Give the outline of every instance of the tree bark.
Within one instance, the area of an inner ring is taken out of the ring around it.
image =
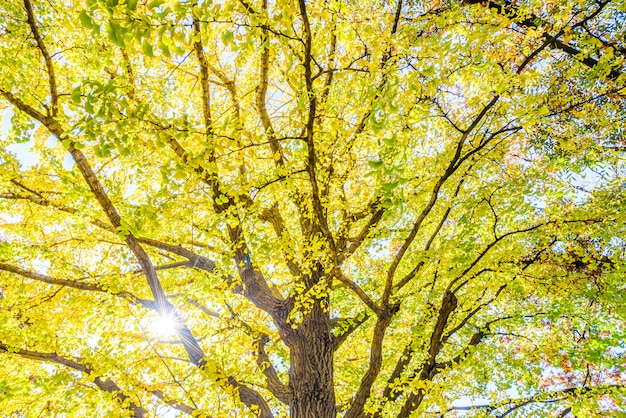
[[[292,395],[290,407],[290,417],[295,418],[336,418],[336,410],[333,376],[333,344],[328,313],[320,306],[320,301],[316,301],[312,310],[305,318],[295,331],[290,345],[290,354],[291,367],[289,373],[289,385]]]

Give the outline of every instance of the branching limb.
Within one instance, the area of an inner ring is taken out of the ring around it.
[[[384,336],[387,328],[391,322],[394,314],[398,311],[399,307],[397,304],[392,307],[388,308],[379,315],[376,323],[374,329],[370,352],[370,356],[367,370],[362,379],[355,396],[351,404],[344,417],[347,418],[355,418],[362,417],[365,404],[369,398],[371,389],[380,371],[382,364],[382,351]]]
[[[267,109],[266,102],[267,91],[269,82],[269,64],[270,54],[268,30],[267,21],[261,27],[261,50],[260,65],[259,84],[256,90],[255,104],[264,130],[268,138],[274,159],[279,166],[284,166],[285,162],[283,150],[279,142],[276,138],[275,132]],[[267,18],[267,0],[263,0],[262,5],[263,16],[261,16],[262,20]],[[250,7],[246,8],[250,12]]]
[[[190,297],[186,299],[186,302],[196,307],[201,310],[205,314],[214,318],[220,318],[220,314],[217,312],[208,308],[200,303],[195,299],[191,297]]]
[[[58,112],[58,102],[59,94],[58,94],[56,77],[53,62],[50,54],[45,44],[37,26],[32,5],[30,0],[24,0],[24,4],[27,14],[27,20],[38,47],[44,59],[48,76],[49,86],[51,98],[51,109],[50,116],[55,117]]]
[[[376,200],[369,205],[371,213],[371,215],[364,226],[362,227],[357,236],[354,240],[352,240],[348,248],[340,256],[340,261],[348,257],[354,253],[362,244],[365,240],[371,231],[374,230],[382,218],[385,212],[385,208],[379,206],[379,202]]]
[[[425,252],[429,251],[434,241],[440,232],[452,209],[454,201],[457,197],[465,181],[465,177],[471,168],[471,166],[459,180],[456,188],[452,196],[451,201],[438,224],[435,228],[424,247],[423,251]],[[421,260],[408,274],[396,283],[392,288],[397,291],[401,289],[409,283],[417,274],[425,264],[425,260]]]
[[[209,273],[213,273],[216,267],[215,263],[211,260],[179,245],[170,244],[165,242],[149,238],[137,237],[139,242],[168,252],[185,258],[189,261],[179,265],[184,267],[195,268],[205,271]],[[71,214],[76,214],[79,212],[77,209],[58,204],[51,200],[45,198],[32,195],[22,194],[10,192],[0,193],[0,199],[22,200],[26,200],[38,205],[53,208]],[[117,235],[116,230],[109,224],[98,219],[93,219],[89,222],[102,229]],[[162,267],[155,267],[156,271],[162,269]],[[232,277],[227,280],[232,282]]]
[[[453,328],[444,334],[447,325],[452,314],[456,309],[457,302],[453,291],[447,290],[443,298],[441,306],[437,314],[437,321],[432,332],[428,349],[429,357],[412,377],[422,380],[431,380],[439,373],[465,360],[475,347],[483,341],[486,336],[491,335],[490,328],[494,323],[512,318],[510,316],[497,318],[488,322],[480,327],[471,337],[466,347],[452,359],[442,363],[437,362],[437,356],[449,338],[462,328],[483,308],[490,305],[502,292],[508,285],[504,284],[498,288],[494,296],[471,311]],[[408,417],[421,403],[426,393],[422,388],[416,392],[409,393],[399,415],[401,417]],[[409,363],[410,359],[406,360],[401,357],[394,371],[399,376]],[[524,263],[524,270],[537,260],[543,249],[529,261]],[[394,400],[403,393],[402,389],[397,391],[386,399]],[[482,269],[477,275],[494,270],[488,269]],[[530,317],[542,314],[542,313],[525,316]],[[401,371],[396,369],[403,364]]]
[[[83,153],[75,147],[76,142],[64,130],[53,117],[45,116],[32,107],[10,93],[0,89],[0,92],[11,104],[40,122],[60,141],[69,141],[68,149],[89,188],[105,213],[112,227],[117,231],[123,232],[121,218],[119,214]],[[172,314],[176,317],[180,317],[166,297],[155,269],[150,258],[135,236],[129,231],[124,231],[124,240],[138,261],[147,280],[159,311],[163,314]],[[178,335],[186,350],[192,363],[198,365],[203,363],[204,352],[186,324],[181,319],[181,326],[177,329]]]
[[[365,292],[365,291],[349,278],[337,267],[333,273],[335,278],[344,284],[356,294],[363,302],[369,308],[377,315],[379,316],[383,314],[382,310]]]
[[[259,216],[261,220],[268,222],[271,224],[278,239],[282,239],[287,238],[288,233],[286,230],[285,221],[276,203],[262,212]],[[302,271],[300,266],[292,254],[291,254],[281,246],[287,265],[291,274],[295,277],[302,277]]]
[[[230,376],[227,380],[228,384],[238,391],[240,400],[250,409],[257,412],[257,416],[260,418],[273,418],[274,416],[268,404],[258,392],[237,381],[234,377]]]
[[[344,341],[364,323],[369,319],[371,315],[368,311],[365,311],[356,317],[344,320],[338,321],[338,323],[343,322],[347,322],[348,324],[344,331],[340,334],[333,337],[333,341],[334,351],[336,351]],[[333,326],[337,327],[339,325],[337,323]]]
[[[336,243],[328,225],[328,222],[321,202],[319,186],[317,178],[317,158],[314,137],[314,133],[315,119],[317,115],[317,96],[313,88],[313,81],[312,66],[313,58],[311,54],[312,48],[312,33],[306,7],[306,0],[299,0],[298,3],[304,31],[304,51],[303,62],[305,77],[306,90],[308,98],[308,113],[305,128],[306,132],[307,154],[307,170],[312,190],[313,210],[317,219],[318,225],[325,237],[332,253],[335,259],[335,265],[338,265],[338,257]]]
[[[443,414],[453,411],[458,411],[485,410],[492,412],[505,407],[510,407],[501,414],[497,415],[498,418],[503,418],[518,409],[533,403],[554,403],[564,401],[570,401],[579,397],[590,396],[594,396],[613,393],[626,390],[626,386],[617,384],[611,385],[574,387],[542,393],[527,397],[513,398],[505,399],[493,404],[486,404],[456,407],[451,408]]]
[[[277,399],[285,404],[289,405],[292,397],[289,387],[281,381],[274,366],[265,350],[265,346],[269,341],[269,337],[265,334],[261,334],[257,342],[257,364],[262,370],[266,378],[267,385],[269,390]]]
[[[411,361],[414,353],[414,344],[411,340],[405,347],[398,360],[394,369],[388,379],[387,384],[383,392],[382,399],[385,400],[394,400],[401,392],[394,390],[393,386],[402,375]],[[374,414],[374,418],[381,418],[381,411],[379,410]]]
[[[283,305],[285,301],[281,298],[277,298],[271,290],[262,274],[252,265],[241,225],[228,226],[228,232],[231,243],[235,249],[235,261],[244,286],[243,294],[257,306],[272,315],[275,323],[280,329],[286,329],[286,313]],[[202,87],[202,99],[205,134],[208,142],[207,157],[210,161],[215,162],[215,156],[212,142],[213,136],[209,82],[209,66],[206,59],[202,42],[200,22],[194,15],[193,20],[194,31],[198,37],[194,44],[194,48],[200,67],[200,83]],[[225,213],[227,209],[237,207],[237,203],[234,197],[224,192],[216,173],[210,173],[198,166],[195,170],[203,175],[202,179],[211,187],[214,198],[214,206],[217,213]],[[190,155],[173,136],[166,134],[170,146],[181,160],[187,164]],[[218,205],[216,198],[226,196],[226,201]]]
[[[46,275],[23,269],[4,263],[0,263],[0,270],[8,272],[33,280],[62,287],[68,287],[80,290],[87,291],[105,293],[110,293],[103,285],[63,279],[57,279]],[[143,299],[136,296],[130,292],[124,291],[120,291],[112,294],[128,301],[134,304],[139,304],[149,309],[157,309],[156,301]]]
[[[137,237],[137,239],[140,243],[169,252],[187,259],[189,261],[184,263],[184,267],[195,268],[211,273],[215,272],[216,266],[213,260],[198,254],[184,247],[149,238]],[[51,207],[72,214],[78,213],[77,209],[57,204],[49,200],[28,195],[11,193],[1,193],[0,198],[26,200],[44,207]],[[97,219],[90,221],[97,226],[112,233],[116,233],[115,229],[109,224]],[[233,291],[237,293],[243,293],[244,289],[242,285],[238,284],[234,286]],[[233,276],[225,276],[224,279],[228,285],[232,285],[234,281]],[[268,290],[271,296],[271,291],[268,286]]]
[[[564,224],[573,223],[594,223],[603,222],[603,219],[580,219],[574,220],[555,221],[551,220],[539,223],[526,228],[510,231],[499,236],[486,246],[463,271],[448,284],[447,291],[451,290],[453,293],[459,290],[460,288],[468,283],[469,279],[463,281],[452,290],[454,285],[457,283],[471,271],[489,252],[493,248],[501,241],[508,237],[534,231],[549,225],[555,225],[560,223]]]
[[[430,195],[430,199],[417,218],[409,234],[403,244],[394,257],[388,271],[382,298],[383,303],[387,303],[392,292],[395,273],[399,266],[404,256],[417,235],[424,221],[433,208],[439,197],[439,193],[444,184],[457,170],[461,166],[458,163],[461,158],[464,145],[468,137],[483,119],[488,112],[497,102],[500,96],[496,95],[482,109],[459,138],[456,147],[455,152],[446,169],[436,182]]]
[[[81,372],[86,375],[93,375],[93,369],[84,363],[82,359],[78,358],[64,357],[54,353],[45,353],[16,348],[12,347],[0,342],[0,353],[7,353],[17,355],[23,358],[38,361],[59,364]],[[113,397],[122,405],[127,404],[129,409],[132,411],[135,418],[142,418],[148,415],[148,411],[143,408],[132,401],[115,382],[108,378],[104,380],[98,375],[93,381],[96,386],[100,389],[107,392],[112,393]]]
[[[202,41],[202,34],[200,28],[200,21],[194,16],[193,21],[194,35],[198,38],[194,43],[194,49],[198,61],[200,65],[200,77],[199,77],[202,90],[202,104],[205,129],[205,133],[209,142],[212,140],[213,128],[213,124],[211,112],[211,98],[210,87],[209,68],[204,51],[204,47]],[[213,144],[209,143],[209,160],[214,162],[215,158],[213,151]]]
[[[521,11],[518,6],[509,1],[505,0],[501,3],[497,1],[471,0],[463,0],[462,3],[470,5],[477,4],[481,4],[502,15],[514,19],[517,24],[526,29],[533,29],[542,26],[551,27],[552,25],[533,14],[528,15],[527,11]],[[548,42],[550,46],[563,52],[574,58],[582,63],[586,66],[592,69],[598,64],[597,60],[588,56],[581,59],[577,57],[584,56],[581,52],[567,43],[560,40],[559,37],[563,34],[562,30],[558,35],[550,35],[547,31],[543,33],[543,38]],[[592,13],[580,22],[572,26],[572,29],[581,26],[599,14],[610,1],[599,1],[597,9]],[[622,73],[612,68],[607,77],[615,81]]]

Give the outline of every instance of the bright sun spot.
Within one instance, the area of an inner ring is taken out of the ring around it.
[[[153,320],[150,324],[149,329],[151,333],[158,337],[171,337],[176,335],[176,330],[178,323],[175,317],[169,314],[160,315]]]

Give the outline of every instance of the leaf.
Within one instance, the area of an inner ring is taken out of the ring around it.
[[[92,29],[94,26],[93,22],[91,18],[86,12],[87,11],[83,10],[79,13],[79,19],[81,23],[84,27],[88,29]]]
[[[424,74],[424,76],[429,77],[435,74],[435,70],[434,66],[430,66],[422,71],[422,74]]]
[[[164,56],[169,57],[171,57],[171,54],[169,49],[168,46],[163,43],[164,42],[159,41],[158,45],[160,49]]]
[[[373,169],[377,170],[383,167],[384,164],[383,161],[378,160],[376,161],[370,160],[369,162],[368,160],[368,165]]]
[[[152,0],[148,5],[148,9],[154,9],[163,5],[165,1],[163,0]]]
[[[125,48],[125,45],[124,41],[121,27],[115,22],[110,21],[105,24],[105,28],[107,32],[109,38],[113,43],[122,48]]]
[[[74,104],[80,104],[81,100],[81,91],[80,87],[78,87],[74,89],[71,94],[71,99]]]
[[[152,46],[149,42],[145,41],[142,44],[142,49],[145,55],[149,56],[150,57],[154,57],[153,47]]]
[[[234,33],[230,31],[224,31],[221,33],[221,37],[222,43],[226,46],[228,46],[233,43]]]
[[[387,145],[392,147],[396,144],[397,138],[397,137],[395,134],[388,138],[383,138],[382,141]]]

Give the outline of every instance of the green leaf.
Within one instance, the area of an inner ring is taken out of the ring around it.
[[[107,32],[109,39],[115,44],[121,47],[121,48],[125,48],[124,38],[123,36],[121,27],[117,24],[110,21],[106,23],[105,28]]]
[[[368,160],[368,165],[372,168],[376,170],[381,168],[384,164],[383,161],[377,160],[379,161],[374,161],[370,160],[369,162]]]
[[[79,15],[79,19],[81,23],[84,27],[88,29],[92,29],[94,26],[93,22],[91,18],[86,12],[85,10],[82,10]]]
[[[81,91],[80,87],[78,87],[74,89],[71,94],[71,99],[74,104],[80,104],[81,100]]]
[[[169,57],[171,57],[171,55],[169,47],[163,43],[164,42],[159,41],[158,45],[160,49],[164,56]]]
[[[158,7],[162,5],[166,1],[162,0],[154,0],[148,4],[148,8],[151,9],[157,8]]]
[[[146,55],[150,57],[154,57],[154,53],[152,45],[147,41],[144,41],[142,44],[142,49],[145,54]]]
[[[223,44],[227,46],[231,44],[233,42],[234,34],[233,32],[229,31],[225,31],[221,33],[221,39]]]
[[[383,138],[382,140],[385,144],[389,146],[393,146],[396,144],[397,138],[396,134],[395,134],[388,138]]]

